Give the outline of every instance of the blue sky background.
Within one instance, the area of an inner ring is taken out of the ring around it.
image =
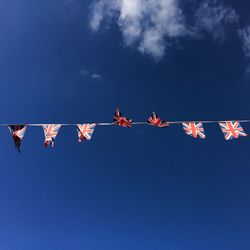
[[[0,250],[44,250],[56,249],[65,250],[125,250],[129,249],[156,250],[246,250],[250,248],[250,195],[249,170],[250,137],[226,142],[217,124],[205,125],[207,140],[196,140],[184,134],[180,125],[161,130],[150,127],[136,126],[131,129],[116,127],[97,127],[91,141],[78,144],[76,129],[72,127],[62,127],[57,138],[55,148],[46,150],[43,146],[43,130],[38,127],[29,127],[24,137],[21,154],[17,154],[7,128],[2,127],[0,131],[1,142],[0,189]],[[90,26],[93,2],[76,0],[66,1],[53,0],[35,1],[2,0],[0,6],[0,87],[1,123],[35,123],[108,122],[112,120],[114,109],[119,106],[124,114],[138,121],[145,121],[153,110],[167,120],[250,119],[250,81],[247,51],[238,33],[250,24],[249,1],[220,1],[236,11],[239,18],[238,23],[225,30],[225,40],[215,41],[211,35],[203,33],[200,38],[182,37],[173,43],[171,38],[165,37],[165,44],[171,44],[160,58],[155,59],[152,55],[138,51],[136,44],[126,45],[116,16],[109,20],[94,33]],[[188,1],[186,19],[191,18],[195,3]],[[242,124],[246,131],[250,134],[250,124]]]

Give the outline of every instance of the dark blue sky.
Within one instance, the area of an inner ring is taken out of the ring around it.
[[[78,144],[75,127],[62,127],[57,138],[55,148],[46,150],[43,146],[43,130],[38,127],[28,127],[24,138],[21,154],[17,154],[7,128],[1,127],[0,204],[0,250],[7,250],[81,250],[139,250],[250,250],[250,185],[249,181],[250,173],[250,137],[226,142],[217,124],[204,125],[207,136],[206,141],[196,140],[184,134],[181,126],[177,125],[164,130],[141,126],[126,129],[117,127],[97,127],[91,141]],[[165,54],[158,62],[149,55],[140,53],[135,46],[126,46],[116,22],[110,22],[110,26],[93,33],[89,27],[90,1],[28,0],[1,0],[0,7],[0,88],[1,123],[53,123],[111,121],[115,108],[119,106],[122,112],[135,120],[142,121],[147,119],[151,111],[155,111],[167,120],[250,119],[250,78],[247,72],[248,61],[243,52],[241,40],[236,31],[229,30],[224,42],[216,42],[208,35],[198,39],[183,38],[166,50]],[[230,6],[236,10],[239,16],[238,29],[250,24],[248,1],[226,1]],[[250,133],[250,124],[243,124],[246,132]],[[102,79],[91,79],[92,74],[99,74]]]

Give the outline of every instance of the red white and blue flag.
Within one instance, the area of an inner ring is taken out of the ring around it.
[[[96,124],[94,123],[92,124],[77,124],[78,138],[78,142],[81,142],[86,139],[87,140],[91,140],[92,136],[93,135]]]
[[[129,119],[125,117],[123,117],[119,110],[120,109],[116,109],[115,114],[113,118],[113,124],[116,125],[124,127],[131,128],[132,126],[132,119]]]
[[[183,128],[186,134],[191,136],[195,138],[201,137],[199,138],[205,139],[205,134],[203,126],[201,122],[184,122],[182,123],[183,127]]]
[[[247,136],[247,135],[244,130],[241,126],[239,122],[237,121],[229,121],[227,122],[220,122],[219,124],[226,140],[236,139],[240,137],[241,136]]]
[[[9,129],[11,134],[14,141],[15,146],[17,149],[20,154],[20,149],[21,143],[25,133],[27,126],[25,125],[9,125]]]
[[[155,126],[160,128],[164,128],[169,126],[169,123],[163,120],[154,112],[152,112],[152,114],[147,121],[147,124],[150,125]]]
[[[44,132],[45,138],[44,144],[46,148],[47,147],[49,146],[53,147],[55,142],[55,139],[61,126],[60,124],[50,124],[48,125],[43,125]]]

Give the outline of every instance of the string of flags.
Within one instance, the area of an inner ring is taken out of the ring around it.
[[[246,137],[247,135],[239,122],[250,122],[250,120],[228,121],[179,121],[169,122],[162,120],[154,111],[151,115],[146,122],[135,122],[131,119],[129,119],[122,115],[119,109],[116,109],[113,119],[113,122],[107,123],[98,123],[76,124],[36,124],[16,125],[0,124],[2,126],[8,126],[16,148],[20,153],[20,147],[25,133],[28,126],[39,126],[43,127],[44,135],[44,147],[54,147],[56,137],[62,125],[63,126],[76,126],[78,138],[78,142],[82,142],[85,140],[91,140],[95,129],[97,125],[100,126],[115,125],[127,128],[130,128],[134,125],[148,125],[153,126],[159,128],[166,128],[174,124],[182,124],[183,129],[186,134],[194,138],[206,139],[205,130],[204,132],[203,123],[218,123],[224,136],[225,140],[237,139],[240,137]]]

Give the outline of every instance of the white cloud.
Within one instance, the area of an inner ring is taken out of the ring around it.
[[[102,81],[102,79],[101,75],[95,73],[91,75],[91,79],[93,80],[97,80]]]
[[[208,1],[204,1],[196,11],[195,15],[196,25],[195,23],[195,28],[200,32],[204,31],[212,36],[214,40],[221,42],[223,42],[225,38],[226,30],[227,26],[231,24],[234,24],[238,22],[238,16],[235,11],[235,10],[230,7],[226,7],[221,4],[218,4],[217,0],[211,1],[206,0]]]
[[[165,38],[176,38],[184,36],[188,33],[182,12],[178,5],[178,1],[174,0],[100,0],[94,2],[92,9],[92,14],[90,24],[93,31],[98,31],[102,21],[107,17],[115,18],[122,32],[126,45],[132,45],[136,44],[137,48],[143,53],[148,54],[159,60],[164,54],[165,46]]]
[[[92,14],[90,22],[90,27],[93,29],[91,30],[97,31],[104,17],[105,7],[105,3],[101,1],[100,1],[98,2],[97,2],[93,5]]]
[[[242,40],[243,45],[243,49],[246,57],[250,59],[250,26],[246,27],[245,29],[239,30],[239,35]]]
[[[80,72],[80,74],[84,76],[86,78],[90,80],[95,80],[102,81],[103,79],[101,75],[96,73],[92,73],[85,69],[82,69]]]
[[[250,26],[249,26],[244,29],[239,30],[239,33],[238,33],[242,41],[243,50],[246,58],[247,58],[248,64],[248,66],[246,72],[247,73],[249,74],[250,72]]]
[[[237,22],[238,16],[232,8],[223,6],[222,4],[218,4],[216,0],[203,0],[194,13],[190,13],[195,17],[192,23],[187,23],[180,3],[187,0],[96,0],[92,5],[92,11],[90,21],[90,26],[93,31],[98,31],[105,20],[115,20],[119,27],[122,33],[124,41],[127,46],[135,46],[142,53],[147,54],[158,60],[162,58],[165,54],[166,46],[171,45],[178,39],[183,37],[187,37],[195,39],[199,37],[205,32],[210,34],[217,41],[223,42],[226,31],[226,25]],[[189,4],[194,4],[193,0]]]
[[[107,18],[113,18],[115,14],[115,13],[119,8],[119,1],[121,0],[95,0],[93,4],[91,6],[91,11],[90,26],[93,31],[97,31],[99,28],[103,20]]]

